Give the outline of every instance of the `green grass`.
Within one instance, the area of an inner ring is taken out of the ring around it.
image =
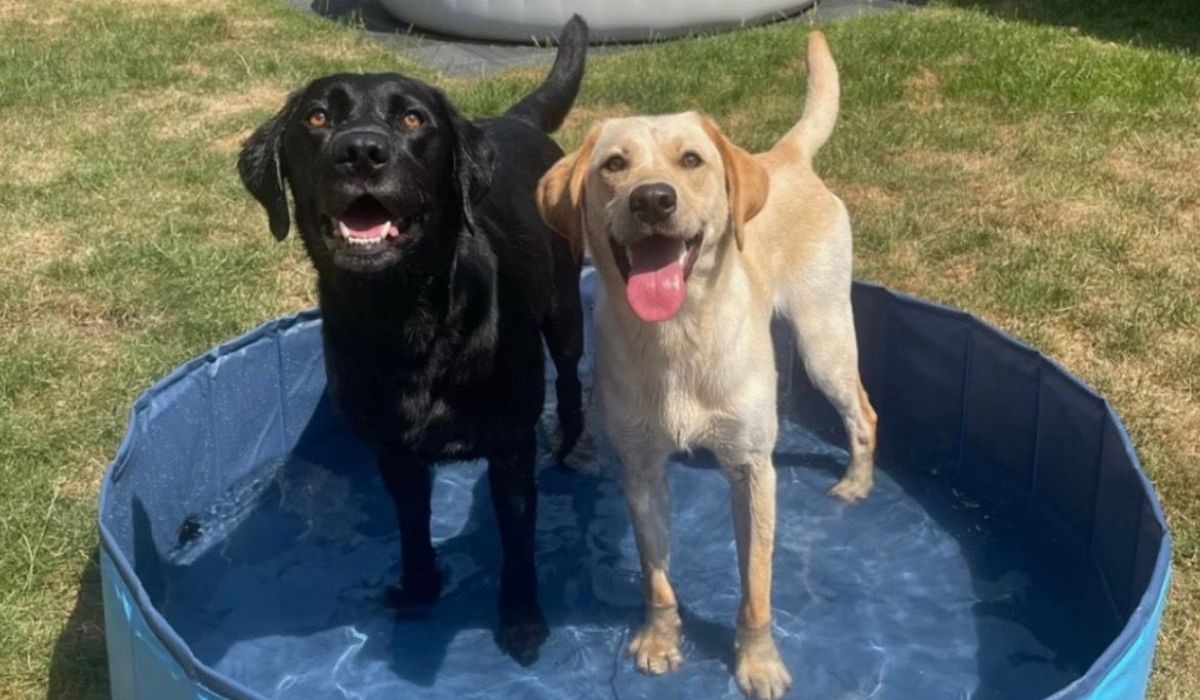
[[[234,166],[238,141],[306,79],[335,70],[398,70],[433,77],[339,26],[291,12],[276,0],[17,0],[0,11],[0,301],[0,697],[101,698],[106,689],[94,522],[98,481],[120,438],[129,404],[148,384],[182,360],[265,319],[312,304],[311,278],[298,244],[275,245],[260,210],[240,188]],[[1200,697],[1200,671],[1191,654],[1200,642],[1200,343],[1200,201],[1194,173],[1200,158],[1200,21],[1182,12],[1185,2],[962,1],[959,5],[866,18],[825,26],[841,69],[844,94],[840,126],[816,164],[856,219],[857,274],[975,312],[1052,353],[1110,397],[1124,417],[1165,502],[1176,536],[1175,579],[1153,680],[1155,698]],[[659,45],[593,60],[576,113],[560,138],[574,146],[589,120],[607,114],[704,109],[746,147],[764,148],[795,121],[804,95],[802,48],[806,28],[792,25]],[[538,70],[483,81],[439,80],[469,113],[490,114],[507,106],[538,79]]]
[[[1193,0],[1156,0],[1149,2],[1138,0],[1028,0],[942,0],[947,4],[984,10],[994,15],[1022,22],[1051,25],[1063,28],[1074,34],[1083,33],[1108,41],[1125,42],[1140,46],[1170,49],[1181,49],[1195,53],[1200,51],[1200,14],[1195,12]]]

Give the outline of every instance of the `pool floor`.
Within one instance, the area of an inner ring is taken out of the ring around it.
[[[552,631],[535,664],[523,668],[500,651],[494,640],[500,550],[481,462],[442,466],[435,485],[433,530],[447,583],[439,603],[420,614],[400,615],[383,604],[382,589],[397,579],[398,536],[393,511],[368,450],[337,432],[306,443],[185,523],[165,568],[164,596],[154,602],[201,661],[270,698],[741,698],[729,672],[739,591],[726,481],[702,456],[671,465],[672,511],[671,576],[682,606],[685,664],[676,674],[652,678],[638,673],[623,651],[641,616],[640,569],[613,461],[604,451],[582,446],[583,472],[563,471],[544,455],[540,461],[537,552],[541,605]],[[882,465],[872,497],[851,507],[824,495],[846,463],[846,453],[785,419],[776,453],[780,489],[773,594],[776,638],[794,681],[792,696],[810,698],[1041,698],[1080,676],[1107,642],[1090,625],[1075,588],[1028,550],[1015,529],[940,479]]]

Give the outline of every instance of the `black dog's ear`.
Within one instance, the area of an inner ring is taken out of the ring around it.
[[[294,93],[279,113],[258,127],[244,143],[238,161],[238,170],[245,187],[259,202],[267,212],[271,232],[277,240],[283,240],[289,234],[290,218],[286,193],[282,144],[282,135],[287,122],[292,116],[300,94]]]
[[[484,198],[491,186],[497,162],[497,155],[491,143],[481,129],[464,117],[443,97],[445,113],[449,115],[454,141],[454,173],[467,222],[472,232],[477,228],[474,213],[474,205]]]

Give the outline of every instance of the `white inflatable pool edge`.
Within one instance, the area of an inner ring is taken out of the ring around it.
[[[628,0],[380,0],[383,7],[393,16],[418,28],[454,36],[486,40],[530,43],[556,37],[564,24],[574,14],[579,14],[588,22],[592,43],[631,42],[683,36],[738,26],[758,24],[794,15],[814,5],[816,0],[755,0],[744,2],[730,2],[726,0],[662,0],[652,3]]]

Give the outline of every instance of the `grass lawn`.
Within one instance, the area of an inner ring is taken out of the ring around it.
[[[98,481],[123,432],[128,405],[149,383],[186,358],[271,317],[313,304],[312,279],[298,243],[274,244],[260,209],[242,190],[233,165],[240,140],[305,80],[330,71],[398,69],[430,77],[346,29],[289,11],[276,0],[9,0],[0,14],[0,257],[0,697],[102,698],[107,691],[94,524]],[[817,167],[847,202],[856,223],[858,275],[974,312],[1052,354],[1107,395],[1124,417],[1169,513],[1176,539],[1175,576],[1152,682],[1154,698],[1200,698],[1200,438],[1200,53],[1200,24],[1188,1],[964,0],[915,12],[863,18],[825,27],[843,72],[842,122]],[[574,146],[588,120],[602,115],[700,108],[716,116],[744,146],[765,147],[795,121],[803,96],[802,26],[787,26],[668,44],[594,60],[562,142]],[[536,70],[485,82],[439,80],[470,114],[488,114],[505,107],[539,78]]]

